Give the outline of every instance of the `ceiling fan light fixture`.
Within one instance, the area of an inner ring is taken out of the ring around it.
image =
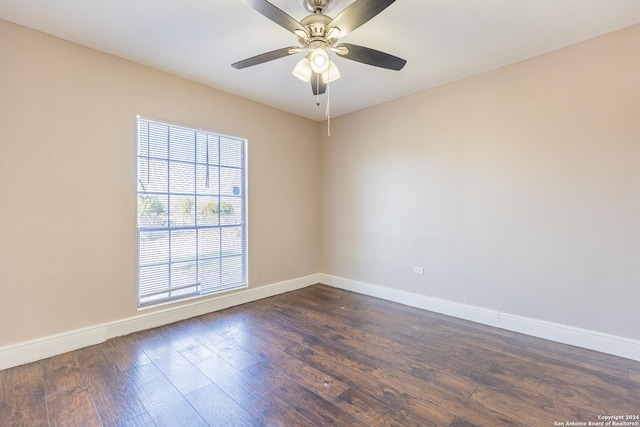
[[[338,68],[333,61],[329,60],[329,66],[327,70],[323,74],[322,72],[322,77],[325,84],[327,84],[331,82],[336,80],[341,77],[340,73],[338,69]]]
[[[330,60],[327,51],[323,48],[316,48],[311,51],[309,60],[311,64],[311,68],[315,73],[321,74],[328,70]]]
[[[299,46],[287,47],[260,54],[230,65],[237,69],[241,69],[299,53],[305,52],[304,57],[297,63],[292,72],[300,80],[311,83],[312,93],[317,96],[327,93],[327,116],[329,120],[329,83],[341,77],[337,67],[330,59],[329,50],[342,57],[354,61],[381,68],[400,71],[408,61],[374,49],[348,43],[337,44],[338,40],[366,23],[392,4],[396,0],[350,0],[351,4],[333,18],[325,14],[339,0],[298,0],[312,13],[299,21],[274,5],[268,0],[242,0],[253,9],[283,28],[297,36]],[[319,97],[315,101],[319,106]]]
[[[308,82],[310,81],[313,71],[311,65],[311,63],[307,55],[298,62],[292,73],[294,76],[303,81]]]

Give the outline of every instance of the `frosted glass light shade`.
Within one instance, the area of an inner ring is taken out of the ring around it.
[[[319,74],[324,73],[329,67],[329,59],[328,54],[324,48],[317,48],[312,51],[310,55],[310,59],[311,67],[313,71]]]
[[[341,77],[340,73],[337,67],[333,61],[329,60],[329,65],[327,71],[325,71],[322,75],[323,80],[325,84],[333,81],[336,80]]]
[[[313,72],[309,58],[306,56],[300,60],[297,64],[293,71],[293,75],[303,81],[308,82],[310,81]]]

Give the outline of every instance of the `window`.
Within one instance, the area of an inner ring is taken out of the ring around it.
[[[137,227],[138,257],[138,308],[247,286],[246,166],[246,140],[238,138],[142,118],[138,118],[137,135],[138,156]]]

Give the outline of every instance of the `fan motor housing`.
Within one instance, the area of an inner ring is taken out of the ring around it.
[[[319,13],[315,13],[317,14],[310,15],[304,18],[299,23],[309,30],[310,38],[323,38],[326,34],[327,26],[332,20],[332,18],[326,15]]]

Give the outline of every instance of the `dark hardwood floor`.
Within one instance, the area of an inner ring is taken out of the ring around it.
[[[321,285],[311,287],[158,328],[118,338],[97,345],[0,372],[0,426],[350,426],[556,426],[569,422],[597,423],[601,415],[640,415],[640,363],[489,327]],[[640,425],[639,419],[621,420]]]

